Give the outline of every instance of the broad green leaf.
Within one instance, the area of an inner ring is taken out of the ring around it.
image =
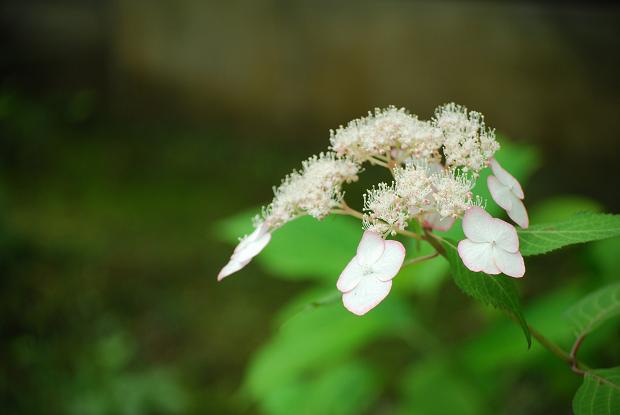
[[[620,367],[606,369],[598,369],[586,372],[582,386],[577,391],[572,404],[575,415],[614,415],[620,413]]]
[[[559,195],[547,198],[528,209],[530,219],[530,223],[542,223],[555,222],[569,219],[579,212],[602,212],[603,209],[600,203],[590,198],[576,195]]]
[[[452,276],[457,286],[467,294],[485,304],[490,305],[503,310],[514,316],[524,333],[529,347],[531,344],[531,338],[528,326],[521,309],[518,292],[515,286],[514,281],[507,277],[502,275],[493,276],[480,272],[473,272],[466,268],[463,263],[458,254],[456,243],[450,240],[445,240],[443,246],[446,252],[446,256],[450,264]]]
[[[259,263],[267,270],[277,276],[287,279],[319,279],[334,283],[350,259],[355,255],[357,246],[362,234],[361,223],[352,218],[336,215],[332,215],[320,221],[310,217],[302,217],[288,223],[273,233],[272,239],[267,247],[253,260]],[[239,237],[251,232],[251,214],[247,212],[222,221],[217,227],[218,234],[231,242],[236,243]],[[223,258],[223,264],[228,258]]]
[[[522,229],[518,230],[520,242],[520,251],[524,256],[542,254],[568,245],[604,239],[617,236],[620,236],[620,215],[603,214],[593,213],[582,213],[574,216],[568,220],[555,223],[536,225],[531,226],[526,229]]]
[[[567,315],[574,326],[576,336],[581,337],[586,335],[595,329],[608,319],[620,315],[620,283],[616,283],[600,289],[588,295],[568,310]]]
[[[498,370],[498,368],[515,367],[525,367],[534,364],[540,364],[541,360],[552,361],[553,359],[547,350],[537,342],[533,342],[531,349],[526,350],[519,339],[520,333],[514,331],[514,325],[506,319],[500,319],[458,347],[458,354],[462,365],[475,377]],[[563,315],[564,311],[584,293],[574,284],[568,284],[531,301],[523,311],[528,323],[563,348],[569,348],[574,340],[570,326],[566,322]]]
[[[308,415],[320,414],[351,415],[362,413],[370,406],[380,392],[381,388],[377,374],[369,365],[361,361],[350,361],[311,375],[297,378],[277,388],[266,392],[259,402],[263,413],[271,415],[287,415],[291,414]]]
[[[435,356],[415,363],[408,369],[402,382],[403,403],[399,413],[403,415],[408,414],[416,414],[437,415],[450,414],[477,415],[485,413],[481,389],[477,388],[462,370],[451,365],[449,359],[443,356]]]
[[[254,355],[247,374],[245,384],[247,389],[253,397],[260,400],[271,392],[310,374],[327,370],[346,358],[350,358],[356,351],[372,342],[385,337],[395,336],[411,332],[414,323],[412,310],[396,297],[390,296],[383,303],[361,318],[344,309],[340,301],[305,310],[291,316],[291,307],[285,307],[285,319],[269,342]],[[294,300],[292,309],[298,309],[300,301]],[[304,300],[309,296],[302,294]]]

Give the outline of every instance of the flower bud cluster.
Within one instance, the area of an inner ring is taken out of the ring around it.
[[[476,111],[469,111],[464,107],[451,103],[436,108],[434,120],[428,121],[421,120],[404,109],[391,106],[383,110],[377,109],[366,116],[352,121],[330,132],[331,149],[341,156],[345,156],[359,163],[391,160],[401,163],[411,157],[429,164],[441,162],[443,157],[445,167],[451,170],[459,169],[476,176],[481,169],[487,166],[494,153],[500,148],[495,138],[494,131],[486,127],[483,116]]]
[[[330,131],[330,137],[331,149],[340,155],[346,156],[360,163],[371,160],[375,157],[394,158],[395,155],[403,155],[430,160],[440,160],[439,149],[442,143],[442,132],[429,122],[420,120],[415,116],[410,114],[403,108],[397,109],[393,105],[384,110],[378,109],[364,117],[351,121],[346,125]]]
[[[274,199],[268,206],[264,208],[261,217],[257,218],[256,223],[266,223],[270,229],[274,229],[303,214],[307,214],[316,218],[321,219],[330,213],[331,209],[339,205],[343,197],[342,185],[357,180],[360,167],[357,163],[345,158],[339,157],[330,152],[314,156],[303,162],[301,171],[294,171],[283,180],[280,186],[274,189]]]
[[[483,115],[474,111],[469,111],[463,106],[451,103],[438,107],[435,113],[434,124],[443,131],[444,138],[443,145],[443,152],[445,159],[445,165],[450,169],[462,168],[463,171],[477,175],[482,168],[486,167],[496,151],[500,148],[496,140],[494,130],[486,128]]]
[[[478,200],[472,198],[471,190],[474,184],[473,180],[461,173],[448,170],[437,163],[430,165],[409,161],[405,167],[393,169],[395,181],[390,185],[382,183],[376,188],[369,190],[364,197],[364,228],[383,235],[394,234],[406,228],[410,220],[416,219],[423,223],[430,215],[437,216],[438,221],[447,218],[456,218],[462,215],[469,207],[479,204]]]

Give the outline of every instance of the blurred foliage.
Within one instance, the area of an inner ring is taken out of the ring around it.
[[[216,285],[214,276],[229,254],[230,243],[249,231],[254,210],[230,216],[236,209],[269,198],[269,188],[247,187],[247,177],[270,184],[299,163],[283,149],[239,148],[233,136],[160,127],[99,125],[91,117],[99,99],[89,89],[40,104],[15,93],[0,95],[0,127],[2,138],[0,189],[1,355],[0,398],[7,413],[93,414],[244,413],[287,414],[429,413],[524,414],[566,412],[582,380],[535,342],[529,351],[518,328],[498,311],[475,303],[449,283],[447,262],[439,258],[404,269],[394,281],[393,291],[383,304],[361,320],[342,309],[334,281],[355,250],[360,236],[359,222],[347,217],[330,217],[321,222],[301,217],[274,233],[272,244],[241,273]],[[618,238],[566,249],[544,258],[528,258],[528,277],[519,282],[525,319],[567,350],[574,339],[566,311],[588,293],[618,280]],[[603,324],[584,341],[579,358],[595,367],[610,367],[620,361],[620,338],[615,318]],[[558,222],[577,212],[604,210],[588,198],[558,195],[531,206],[532,223]],[[539,156],[533,149],[504,142],[498,159],[524,182],[536,172]],[[411,255],[429,253],[427,245],[404,240]],[[230,167],[225,155],[234,152],[240,160],[238,171],[222,175]],[[459,240],[460,224],[444,235]],[[490,198],[486,207],[496,215],[502,214]],[[219,182],[204,186],[207,177],[218,177]],[[484,197],[484,187],[475,190]]]

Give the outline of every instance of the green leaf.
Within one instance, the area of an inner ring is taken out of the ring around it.
[[[274,390],[270,390],[260,401],[261,413],[272,415],[287,415],[291,414],[308,415],[320,414],[353,415],[365,412],[379,394],[381,387],[376,371],[363,361],[359,360],[354,360],[305,377],[295,379]]]
[[[612,415],[620,413],[620,367],[605,369],[599,369],[586,372],[582,386],[577,391],[573,400],[573,410],[576,415]]]
[[[574,216],[577,212],[602,212],[603,208],[600,203],[587,197],[576,195],[559,195],[550,197],[528,209],[530,219],[530,223],[546,223],[567,220]]]
[[[588,295],[568,310],[567,315],[571,321],[575,328],[575,333],[577,337],[583,337],[595,329],[608,319],[620,315],[620,283],[616,283],[600,289]]]
[[[481,272],[473,272],[466,268],[463,263],[458,254],[456,243],[451,240],[445,240],[443,244],[451,269],[451,273],[456,284],[462,291],[485,304],[490,305],[503,310],[514,316],[524,333],[529,347],[531,346],[531,336],[528,326],[521,309],[518,292],[516,288],[513,280],[503,275],[491,276]]]
[[[307,308],[300,312],[292,314],[291,310],[299,310],[301,304],[307,303],[309,295],[302,293],[301,300],[295,299],[289,307],[285,307],[282,318],[277,319],[282,323],[269,341],[254,355],[245,379],[245,387],[255,399],[262,400],[291,383],[331,368],[354,355],[361,348],[379,339],[412,332],[414,325],[413,312],[407,304],[396,297],[391,296],[380,305],[362,318],[354,315],[345,309],[340,301],[313,308]],[[314,295],[309,297],[318,298]]]
[[[518,230],[520,242],[520,250],[523,256],[542,254],[568,245],[604,239],[617,236],[620,236],[620,215],[603,214],[595,213],[582,213],[574,216],[568,220],[550,224],[534,225],[526,229],[522,229]]]
[[[403,403],[398,413],[403,414],[418,414],[435,415],[452,414],[473,415],[485,413],[483,391],[484,389],[477,388],[461,369],[450,364],[448,358],[440,355],[418,361],[411,366],[407,371],[402,382],[402,388]]]
[[[332,215],[320,221],[310,217],[301,217],[287,224],[273,233],[272,239],[267,247],[253,260],[259,263],[268,271],[277,276],[287,279],[317,279],[327,281],[334,284],[340,274],[348,262],[355,254],[357,246],[362,235],[362,230],[360,222],[350,217]],[[239,237],[251,232],[251,214],[247,212],[220,222],[216,227],[217,233],[229,241],[235,243]],[[227,261],[224,257],[222,262]]]

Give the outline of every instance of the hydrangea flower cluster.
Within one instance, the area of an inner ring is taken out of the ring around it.
[[[341,190],[343,184],[357,181],[360,168],[358,164],[348,159],[339,157],[330,152],[314,156],[303,162],[301,171],[294,171],[284,179],[281,185],[274,189],[275,198],[263,211],[261,216],[257,220],[257,227],[264,222],[269,228],[273,230],[302,215],[307,214],[319,220],[328,215],[333,208],[339,206],[343,197]]]
[[[441,255],[441,237],[432,231],[448,231],[458,218],[462,218],[466,239],[459,243],[458,250],[465,266],[475,272],[483,272],[493,275],[501,273],[517,278],[524,276],[525,269],[515,228],[511,224],[491,217],[483,208],[485,202],[471,192],[482,170],[490,166],[493,174],[488,177],[487,184],[493,200],[522,228],[530,224],[523,201],[524,194],[519,182],[493,158],[499,147],[494,131],[486,126],[482,114],[452,103],[437,108],[432,120],[421,120],[404,109],[391,106],[383,110],[377,109],[330,132],[330,151],[310,158],[302,163],[302,168],[289,174],[274,191],[274,199],[255,219],[255,231],[241,240],[228,263],[217,276],[220,280],[244,267],[268,244],[272,232],[298,216],[309,215],[320,220],[331,213],[351,215],[362,220],[364,232],[356,254],[338,279],[337,287],[343,294],[344,307],[358,315],[364,314],[380,303],[389,293],[393,279],[405,262],[405,248],[399,241],[385,239],[398,234],[429,241]],[[380,183],[365,192],[363,213],[353,210],[344,201],[343,185],[357,180],[365,162],[387,168],[393,176],[392,183]],[[414,258],[407,263],[418,262],[429,258]],[[410,227],[418,229],[419,233],[408,231]]]

